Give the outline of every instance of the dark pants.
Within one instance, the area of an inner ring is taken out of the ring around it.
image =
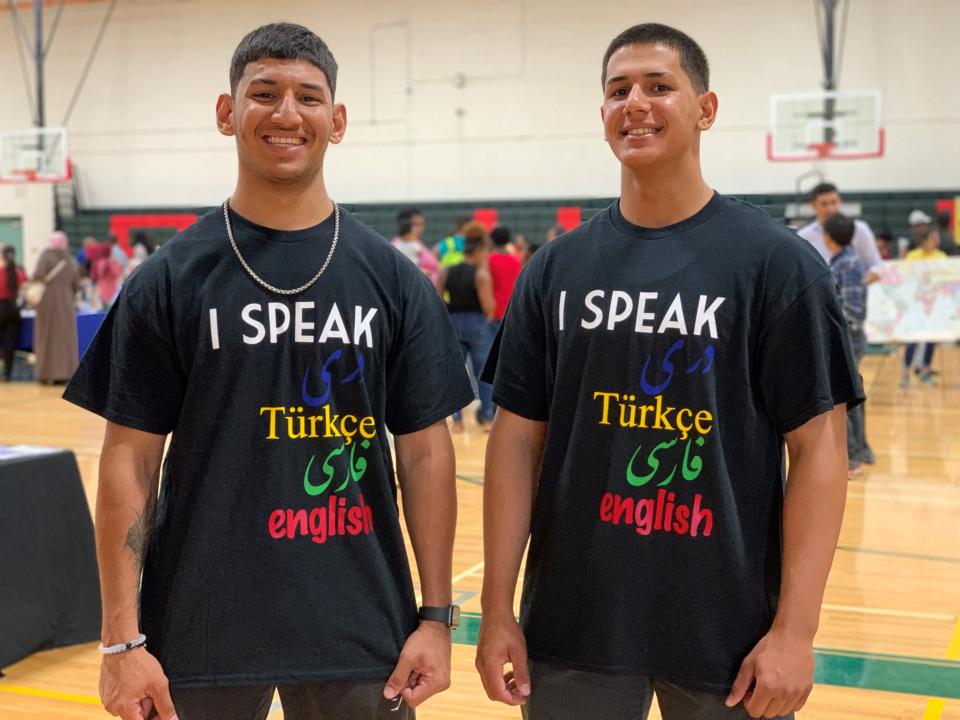
[[[927,342],[925,345],[921,369],[928,369],[930,368],[936,344]],[[918,343],[907,344],[904,359],[904,364],[907,371],[912,366]]]
[[[171,693],[179,720],[265,720],[270,712],[274,690],[278,690],[285,720],[415,720],[415,712],[399,700],[388,700],[383,697],[384,682],[371,682],[338,681],[301,685],[282,685],[276,688],[272,685],[193,689],[172,689]]]
[[[20,323],[20,315],[15,300],[1,300],[0,305],[0,346],[3,352],[4,370],[6,379],[10,380],[12,374],[16,341]]]
[[[480,401],[480,410],[478,414],[478,420],[485,421],[492,421],[493,417],[492,388],[489,384],[478,380],[488,357],[492,343],[492,338],[487,320],[481,312],[454,312],[449,315],[458,336],[464,357],[471,367],[473,376],[477,383],[477,390]],[[455,415],[459,420],[459,412]]]
[[[525,720],[646,720],[655,693],[663,720],[751,720],[742,704],[730,709],[725,704],[726,696],[692,690],[650,677],[624,677],[561,669],[531,660],[531,694],[521,711]],[[794,717],[792,713],[779,718],[789,720]]]
[[[865,408],[863,402],[847,413],[847,434],[848,456],[851,465],[861,462],[868,449],[865,433]],[[850,329],[850,338],[854,357],[858,367],[866,351],[866,340],[862,329]]]

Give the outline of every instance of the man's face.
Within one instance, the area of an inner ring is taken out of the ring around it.
[[[811,206],[815,214],[821,227],[827,219],[839,212],[841,203],[841,197],[837,191],[818,194],[811,202]]]
[[[411,219],[411,233],[414,239],[421,240],[424,234],[425,228],[425,218],[421,215],[414,215]]]
[[[698,93],[681,65],[677,51],[658,45],[628,45],[617,50],[609,59],[601,114],[606,139],[616,157],[627,167],[644,167],[698,153],[700,133],[712,125],[716,117],[717,99],[713,92]]]
[[[262,58],[248,64],[234,94],[219,96],[217,108],[218,128],[222,134],[236,137],[241,174],[248,172],[270,182],[285,184],[309,183],[322,171],[324,155],[329,143],[340,143],[346,129],[346,111],[343,105],[333,103],[328,81],[322,70],[307,61]]]
[[[918,223],[910,226],[910,230],[914,238],[921,242],[930,232],[932,227],[927,223]]]

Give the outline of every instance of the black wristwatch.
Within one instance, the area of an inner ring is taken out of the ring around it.
[[[425,606],[420,608],[418,614],[419,619],[438,622],[443,624],[452,629],[456,629],[460,623],[460,607],[455,605],[437,607]]]

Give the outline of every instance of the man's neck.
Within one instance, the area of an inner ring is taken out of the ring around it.
[[[690,167],[668,174],[658,168],[645,168],[643,172],[622,167],[620,210],[625,219],[635,225],[648,228],[660,228],[678,223],[694,215],[706,205],[713,195],[713,191],[703,178],[700,171],[699,162],[695,160]]]
[[[310,228],[320,223],[333,212],[333,204],[326,190],[322,176],[319,172],[314,180],[306,184],[283,185],[243,176],[239,179],[235,190],[229,201],[231,208],[251,222],[272,229],[289,231]]]

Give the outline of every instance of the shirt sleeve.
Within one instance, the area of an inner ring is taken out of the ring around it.
[[[460,345],[445,306],[429,281],[411,262],[408,268],[401,265],[400,279],[404,288],[401,315],[394,337],[387,370],[386,423],[392,433],[399,435],[420,431],[468,405],[474,398]]]
[[[865,400],[862,383],[850,344],[849,333],[835,289],[833,273],[825,272],[809,285],[785,310],[765,323],[760,339],[758,360],[761,392],[766,412],[779,432],[786,433],[799,427],[809,420],[843,403],[852,408]]]
[[[877,274],[881,274],[883,269],[883,260],[876,245],[876,239],[870,227],[866,223],[860,222],[855,225],[855,241],[857,253],[868,273],[872,272]]]
[[[149,275],[141,268],[141,277],[132,276],[102,324],[65,391],[64,398],[115,423],[147,432],[166,435],[175,429],[183,402],[187,379],[176,351],[166,294],[160,291],[159,283],[143,282]]]
[[[541,291],[544,254],[541,250],[527,266],[519,277],[481,378],[493,385],[493,400],[496,405],[525,418],[538,421],[547,421],[549,416],[548,365],[547,361],[548,351],[546,323]]]

